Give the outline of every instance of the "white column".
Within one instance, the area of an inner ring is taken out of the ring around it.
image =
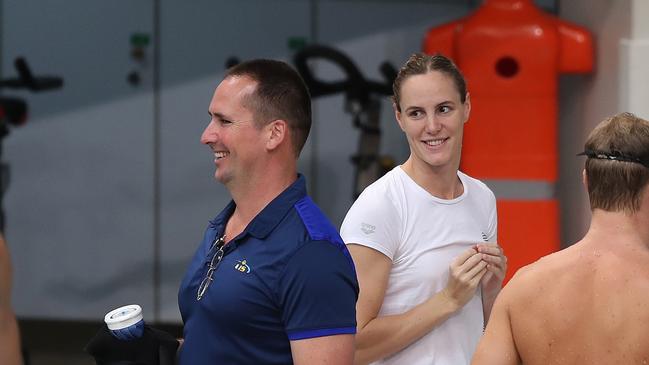
[[[633,0],[631,4],[631,30],[630,37],[622,39],[620,43],[620,84],[619,105],[621,110],[632,112],[645,119],[649,118],[649,77],[649,67],[647,67],[649,60],[649,24],[645,21],[649,15],[649,1],[643,0]]]

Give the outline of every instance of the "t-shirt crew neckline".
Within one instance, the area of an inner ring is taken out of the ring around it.
[[[456,204],[464,200],[468,193],[468,185],[465,180],[463,174],[458,170],[457,175],[463,187],[463,193],[459,196],[453,199],[444,199],[437,197],[433,195],[427,191],[413,180],[403,169],[401,165],[396,167],[396,168],[406,184],[410,185],[413,190],[414,191],[421,195],[426,199],[434,203],[446,204],[449,205]]]

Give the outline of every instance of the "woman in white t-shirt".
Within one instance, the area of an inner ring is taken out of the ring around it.
[[[347,244],[355,262],[360,288],[357,310],[356,364],[469,364],[496,296],[500,290],[506,271],[506,259],[496,241],[496,201],[494,195],[483,183],[458,171],[460,160],[464,122],[468,119],[471,106],[464,79],[452,61],[441,55],[414,54],[400,70],[393,86],[393,104],[397,121],[407,138],[411,152],[408,160],[365,189],[348,212],[341,229],[341,235]]]

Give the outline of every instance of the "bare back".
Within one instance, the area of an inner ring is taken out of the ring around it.
[[[484,334],[475,352],[471,365],[558,364],[649,364],[649,223],[649,172],[649,134],[649,122],[628,113],[621,113],[602,122],[590,133],[582,154],[587,156],[582,182],[588,191],[592,215],[589,229],[583,239],[573,246],[548,256],[520,270],[501,292],[496,300]]]
[[[523,364],[649,364],[649,250],[619,246],[619,242],[607,242],[595,243],[583,241],[574,246],[544,258],[522,271],[512,283],[510,292],[505,299],[508,310],[513,340]]]

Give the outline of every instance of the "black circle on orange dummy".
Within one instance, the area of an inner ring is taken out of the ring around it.
[[[519,71],[519,64],[517,60],[509,56],[505,56],[498,59],[496,63],[495,67],[497,74],[502,77],[509,78],[514,77]]]

